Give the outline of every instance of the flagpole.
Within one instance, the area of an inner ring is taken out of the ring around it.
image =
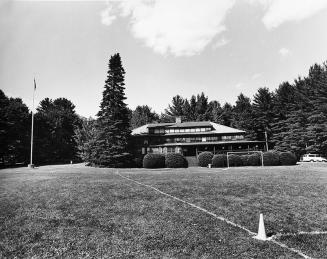
[[[267,135],[267,131],[265,131],[265,137],[266,147],[266,151],[269,151],[268,146],[268,140]]]
[[[34,127],[34,102],[36,86],[35,78],[34,79],[33,99],[32,114],[31,133],[31,142],[30,159],[30,164],[27,166],[30,168],[34,168],[33,159],[33,143]]]

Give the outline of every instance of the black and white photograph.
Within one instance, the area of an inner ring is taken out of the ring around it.
[[[327,259],[327,0],[44,0],[0,0],[0,258],[199,258],[286,259],[290,258]]]

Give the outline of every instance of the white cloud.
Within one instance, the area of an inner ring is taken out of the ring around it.
[[[146,46],[151,47],[156,53],[165,54],[171,53],[177,56],[191,56],[199,53],[219,34],[225,30],[224,21],[226,14],[234,5],[235,0],[207,0],[203,2],[199,0],[132,0],[119,1],[109,0],[107,9],[101,13],[103,24],[110,25],[115,18],[112,12],[116,11],[117,16],[129,17],[132,32],[135,38],[142,40]]]
[[[253,74],[251,78],[254,80],[258,79],[258,78],[262,77],[262,74],[258,73],[254,73],[256,74]]]
[[[237,89],[241,89],[243,87],[243,83],[240,82],[235,85],[235,86]]]
[[[284,47],[279,50],[280,55],[284,57],[289,55],[290,54],[290,50]]]
[[[216,49],[221,47],[229,43],[230,41],[223,37],[224,38],[222,38],[218,40],[212,45],[213,49]]]
[[[101,17],[101,20],[102,24],[106,25],[108,26],[112,24],[112,23],[116,18],[116,16],[112,14],[113,10],[111,4],[110,6],[108,2],[107,4],[107,8],[100,13]]]
[[[321,10],[327,7],[327,0],[257,0],[257,2],[262,4],[265,6],[266,10],[265,14],[262,20],[267,29],[272,29],[276,28],[282,24],[286,22],[293,21],[298,22],[315,14]]]

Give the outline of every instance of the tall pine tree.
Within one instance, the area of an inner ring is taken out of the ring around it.
[[[125,73],[119,53],[118,53],[110,57],[109,64],[109,69],[107,73],[107,77],[104,88],[102,101],[100,106],[100,110],[97,115],[98,117],[98,129],[96,151],[94,156],[93,163],[100,166],[113,167],[124,167],[129,163],[130,155],[128,152],[128,142],[131,134],[129,118],[129,112],[126,103],[124,102],[126,98],[124,93],[125,87],[124,79]]]

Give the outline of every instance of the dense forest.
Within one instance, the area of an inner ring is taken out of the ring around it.
[[[124,134],[119,137],[119,144],[128,145],[128,136],[132,129],[148,123],[170,122],[175,120],[175,116],[181,116],[184,121],[203,121],[208,120],[221,124],[245,130],[249,139],[264,140],[264,132],[267,132],[270,146],[277,150],[284,151],[293,151],[298,156],[308,152],[327,155],[327,63],[317,64],[310,67],[308,76],[295,79],[293,83],[283,82],[272,92],[267,87],[259,88],[253,98],[248,97],[241,93],[234,104],[227,103],[221,104],[216,100],[209,100],[203,92],[188,98],[176,95],[163,113],[159,115],[146,105],[137,106],[135,110],[129,110],[125,104],[123,76],[125,72],[121,65],[119,56],[120,73],[115,74],[116,68],[109,66],[108,76],[105,87],[104,98],[111,94],[111,100],[102,100],[97,119],[88,119],[78,116],[75,111],[75,106],[71,101],[64,98],[58,98],[54,100],[46,98],[40,102],[35,115],[35,143],[34,161],[38,164],[51,163],[62,163],[82,159],[87,161],[92,152],[102,152],[106,147],[114,152],[126,152],[125,148],[109,145],[101,140],[101,136],[106,136],[114,141],[118,141],[115,137],[120,132],[120,127],[124,128]],[[15,163],[20,162],[28,164],[29,160],[31,117],[31,113],[21,99],[8,97],[0,89],[0,163]],[[106,116],[118,104],[119,108],[110,118],[117,120],[116,127],[111,127],[112,122],[108,121]],[[106,151],[106,160],[109,165],[113,157]],[[112,103],[119,94],[119,104]],[[112,77],[116,77],[115,86],[111,85]],[[102,148],[96,149],[96,145],[101,142]]]
[[[209,101],[208,97],[203,93],[191,96],[189,99],[176,94],[171,103],[160,116],[152,111],[148,106],[138,106],[132,113],[131,120],[131,124],[133,128],[139,127],[145,123],[156,122],[173,122],[176,116],[181,116],[184,121],[200,121],[209,120],[221,124],[247,131],[247,137],[251,139],[264,140],[266,131],[271,147],[280,151],[293,151],[298,157],[303,154],[309,152],[322,154],[326,156],[327,152],[327,64],[326,62],[321,65],[317,64],[310,67],[308,76],[295,79],[293,83],[285,82],[281,83],[274,92],[265,87],[259,88],[252,100],[248,97],[241,93],[238,97],[235,104],[225,103],[222,105],[216,100]]]

